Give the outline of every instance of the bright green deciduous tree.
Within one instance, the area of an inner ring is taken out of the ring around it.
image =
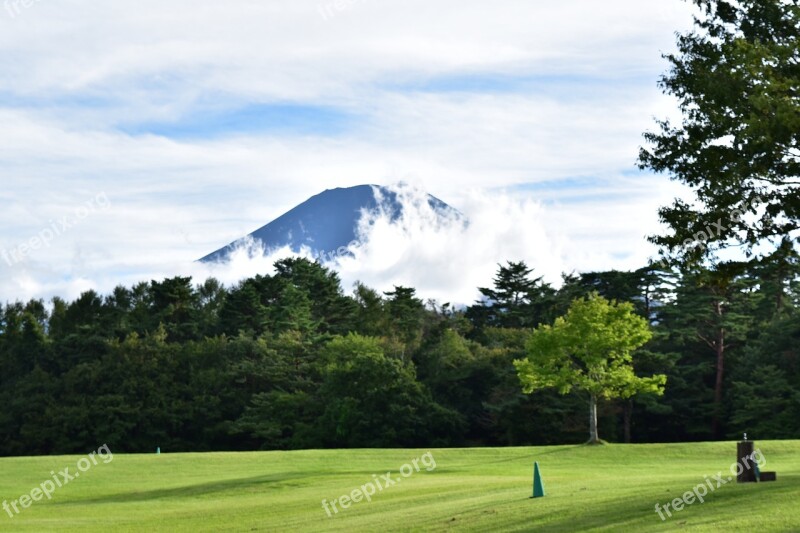
[[[597,398],[629,398],[638,393],[647,392],[663,394],[667,376],[637,377],[634,372],[632,352],[650,340],[651,334],[647,321],[635,314],[633,304],[610,302],[594,293],[585,298],[575,300],[565,316],[558,318],[552,326],[545,325],[534,330],[526,344],[527,358],[513,362],[526,393],[545,388],[557,388],[561,394],[567,394],[574,389],[588,393],[590,398],[590,443],[598,443],[597,416]]]

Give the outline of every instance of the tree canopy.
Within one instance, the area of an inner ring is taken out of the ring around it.
[[[542,445],[585,441],[586,395],[595,392],[597,424],[606,440],[640,442],[706,440],[739,436],[744,430],[760,438],[782,438],[800,432],[800,347],[800,275],[796,261],[758,263],[724,280],[702,266],[682,273],[646,267],[630,272],[567,273],[556,288],[523,263],[505,263],[483,289],[496,297],[466,308],[422,300],[413,287],[384,288],[385,293],[358,283],[348,295],[336,275],[321,265],[297,258],[279,262],[274,272],[226,286],[211,278],[198,284],[185,276],[144,282],[103,293],[89,290],[73,300],[10,302],[0,306],[0,455],[79,452],[105,442],[120,452],[235,450],[384,446]],[[524,395],[514,361],[535,361],[548,330],[555,330],[556,347],[581,342],[578,350],[551,351],[545,363],[559,373]],[[640,376],[667,376],[665,395],[632,393],[643,390]],[[560,395],[558,388],[537,388],[563,377],[576,394]],[[620,329],[594,327],[622,316],[636,325]],[[633,347],[647,336],[648,323],[653,337],[639,349]],[[619,347],[603,335],[629,339]],[[601,304],[594,292],[621,305]],[[605,350],[592,355],[588,347]]]
[[[661,80],[662,90],[677,99],[683,118],[678,125],[665,120],[658,123],[658,131],[644,134],[648,145],[640,150],[639,163],[642,168],[662,172],[690,187],[695,195],[695,203],[678,199],[660,210],[661,220],[670,227],[671,233],[652,237],[652,241],[683,263],[695,263],[728,248],[741,249],[745,255],[724,258],[730,262],[767,257],[798,242],[800,226],[800,3],[796,0],[694,0],[700,11],[693,31],[678,36],[678,53],[666,56],[671,67]]]
[[[597,399],[629,398],[641,392],[663,393],[666,376],[639,377],[634,373],[633,352],[650,340],[652,335],[646,320],[635,314],[633,304],[610,302],[593,292],[588,297],[575,300],[565,316],[557,318],[553,325],[544,325],[534,330],[526,344],[527,357],[514,362],[526,394],[544,388],[556,388],[563,395],[575,389],[589,394],[590,443],[597,443],[599,439],[597,428]]]

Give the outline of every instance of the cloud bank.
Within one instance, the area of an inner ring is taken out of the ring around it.
[[[482,222],[486,234],[421,233],[413,225],[396,235],[388,228],[365,249],[363,279],[376,285],[407,281],[398,270],[379,276],[382,257],[399,249],[410,280],[428,264],[430,296],[455,300],[467,293],[454,287],[448,262],[464,260],[482,274],[462,273],[470,284],[488,284],[493,264],[520,255],[544,273],[630,265],[653,253],[643,238],[657,225],[655,209],[680,192],[665,179],[632,171],[643,131],[652,127],[652,118],[675,115],[674,103],[660,94],[654,82],[667,66],[659,54],[673,50],[674,32],[690,28],[691,5],[679,0],[615,0],[599,3],[571,0],[554,4],[516,0],[495,4],[464,0],[354,2],[325,16],[326,0],[210,3],[119,0],[107,5],[77,0],[35,2],[21,10],[0,9],[0,249],[15,250],[92,198],[104,193],[113,207],[91,215],[69,231],[10,265],[0,259],[0,300],[76,296],[80,290],[109,287],[193,271],[192,261],[248,233],[325,188],[409,180]],[[433,268],[433,248],[444,250],[445,263]],[[529,234],[513,235],[514,224],[531,226]],[[468,251],[451,244],[460,239],[475,241]],[[350,264],[341,264],[343,278],[356,277]],[[382,252],[380,242],[395,242]]]

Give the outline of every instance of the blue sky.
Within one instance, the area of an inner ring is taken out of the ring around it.
[[[462,276],[430,274],[460,251],[448,248],[445,256],[427,249],[441,237],[410,231],[381,238],[406,239],[408,253],[390,265],[377,256],[342,272],[347,283],[360,279],[377,286],[400,282],[429,288],[432,297],[469,299],[476,283],[485,284],[497,262],[523,258],[553,279],[562,271],[636,267],[656,252],[644,239],[659,228],[655,209],[683,191],[665,177],[640,174],[634,167],[642,132],[654,126],[653,118],[676,117],[675,103],[661,95],[655,83],[667,65],[660,55],[674,48],[674,32],[690,29],[691,7],[681,0],[564,1],[557,4],[510,0],[497,4],[464,0],[354,2],[339,10],[323,1],[287,0],[208,2],[117,1],[108,5],[68,0],[0,7],[0,251],[16,252],[20,260],[0,260],[1,299],[72,297],[91,287],[105,292],[115,285],[186,273],[204,276],[191,261],[253,230],[323,189],[367,183],[409,182],[483,221],[483,234],[469,236],[486,247],[461,254]],[[101,197],[108,197],[109,207],[95,210],[36,250],[29,244],[52,224]],[[229,282],[265,268],[261,263],[213,273]],[[404,262],[426,263],[423,270]]]
[[[135,122],[117,126],[120,131],[130,135],[155,135],[177,140],[190,140],[217,139],[228,136],[270,135],[275,136],[296,136],[301,135],[335,137],[343,134],[357,123],[358,119],[356,115],[336,108],[292,103],[274,103],[262,104],[247,103],[223,108],[196,106],[171,120],[163,122]]]

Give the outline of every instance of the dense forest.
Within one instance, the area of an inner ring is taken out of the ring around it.
[[[121,452],[239,450],[347,447],[492,446],[584,442],[587,400],[578,393],[563,395],[551,389],[524,395],[512,361],[525,357],[526,341],[536,326],[551,323],[577,299],[594,292],[619,302],[630,302],[651,327],[654,338],[634,355],[636,373],[667,375],[666,393],[600,403],[599,424],[605,439],[622,442],[692,441],[738,437],[744,431],[756,438],[796,438],[800,432],[800,262],[792,250],[779,262],[755,264],[740,272],[664,269],[661,264],[630,272],[615,271],[565,275],[557,288],[547,283],[523,263],[508,262],[480,291],[482,299],[466,309],[421,299],[413,288],[399,286],[384,294],[358,283],[348,296],[335,272],[307,259],[285,259],[275,263],[275,272],[226,287],[212,278],[197,286],[190,278],[179,277],[118,288],[106,296],[89,290],[74,301],[7,303],[0,311],[0,455],[78,453],[104,443]]]

